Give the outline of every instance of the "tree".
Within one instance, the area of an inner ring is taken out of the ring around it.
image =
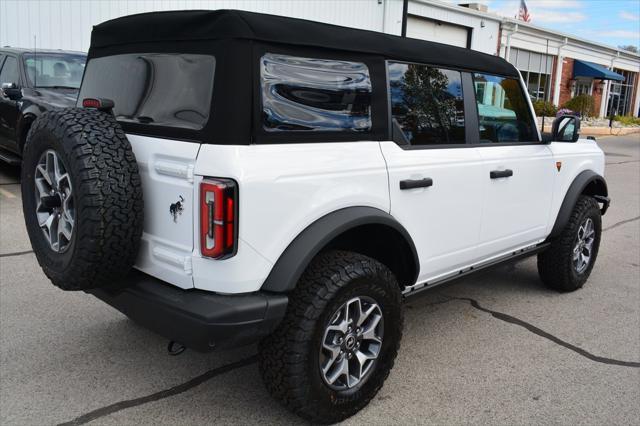
[[[447,89],[449,81],[446,75],[436,68],[410,64],[401,81],[392,82],[392,91],[396,87],[401,89],[403,94],[403,104],[406,109],[402,122],[404,128],[414,134],[421,133],[425,131],[434,132],[448,142],[448,129],[454,125],[456,118],[456,106],[455,99],[449,94]]]
[[[638,53],[638,46],[632,45],[622,45],[617,47],[620,49],[634,53]]]
[[[589,95],[583,94],[574,97],[565,103],[563,107],[571,110],[579,114],[583,118],[590,117],[595,109],[594,98]]]

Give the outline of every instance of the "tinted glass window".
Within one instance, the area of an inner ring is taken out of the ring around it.
[[[391,107],[392,115],[410,144],[415,145],[448,144],[465,144],[465,124],[461,76],[461,72],[413,64],[390,63],[388,69],[389,74]]]
[[[93,59],[88,62],[85,76],[79,96],[79,103],[85,98],[108,98],[115,102],[114,112],[118,120],[153,125],[184,128],[198,130],[202,128],[208,120],[212,97],[215,63],[214,56],[193,54],[126,54]]]
[[[76,89],[80,87],[84,70],[86,59],[85,55],[61,54],[43,54],[37,53],[36,55],[28,54],[24,54],[24,65],[31,85],[37,87],[66,87]]]
[[[287,131],[329,131],[362,132],[371,130],[371,97],[372,87],[368,67],[363,63],[335,60],[306,58],[272,54],[265,54],[261,59],[263,128],[268,132]]]
[[[11,56],[7,56],[4,64],[0,73],[0,84],[5,83],[12,83],[19,84],[19,75],[18,64],[17,59]]]
[[[527,101],[518,80],[514,78],[508,78],[483,74],[474,74],[474,82],[479,118],[480,142],[529,142],[538,140],[534,133],[533,121]]]

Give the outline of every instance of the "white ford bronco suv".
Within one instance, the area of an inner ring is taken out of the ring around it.
[[[290,410],[311,421],[335,422],[353,415],[374,397],[392,369],[402,334],[402,299],[454,279],[505,262],[536,254],[541,281],[559,292],[582,288],[595,263],[601,236],[601,216],[609,206],[602,151],[593,140],[579,139],[579,118],[566,115],[555,120],[551,136],[543,138],[537,129],[531,103],[518,71],[504,59],[456,47],[295,19],[244,12],[220,10],[149,13],[115,19],[95,26],[77,107],[44,113],[31,127],[25,149],[22,172],[24,214],[32,246],[43,271],[58,288],[89,292],[165,338],[201,352],[259,342],[260,370],[268,390]]]

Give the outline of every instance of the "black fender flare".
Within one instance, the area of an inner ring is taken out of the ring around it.
[[[588,186],[595,184],[596,191],[590,195],[594,196],[598,201],[603,203],[602,214],[606,213],[609,203],[608,190],[605,178],[591,170],[585,170],[577,175],[569,187],[562,203],[551,232],[549,236],[550,238],[558,236],[562,231],[566,225],[569,219],[574,207],[578,200],[579,196],[584,193]]]
[[[330,213],[318,219],[302,231],[288,246],[277,260],[263,284],[261,290],[281,293],[293,290],[305,270],[314,257],[333,240],[340,235],[349,230],[363,225],[385,225],[396,231],[404,238],[411,250],[415,267],[413,282],[417,279],[419,268],[419,260],[415,245],[408,231],[391,215],[377,208],[361,206],[344,208]]]
[[[33,108],[30,107],[28,110],[23,111],[20,115],[16,128],[16,138],[17,148],[20,153],[24,150],[24,146],[28,132],[31,126],[40,114]]]

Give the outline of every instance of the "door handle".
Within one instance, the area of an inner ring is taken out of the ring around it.
[[[490,171],[490,177],[491,179],[504,178],[513,176],[513,172],[510,168],[505,170],[496,170]]]
[[[426,178],[422,179],[414,180],[408,179],[410,180],[404,180],[400,181],[400,189],[402,190],[420,188],[424,188],[429,187],[433,185],[433,180],[430,178]]]

